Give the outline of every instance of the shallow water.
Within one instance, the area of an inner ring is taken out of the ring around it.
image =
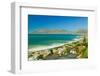
[[[28,34],[28,47],[29,49],[32,48],[43,46],[48,46],[56,44],[60,44],[65,43],[68,41],[71,41],[79,37],[78,35],[68,34]]]

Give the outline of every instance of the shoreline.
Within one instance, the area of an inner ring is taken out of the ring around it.
[[[48,47],[46,47],[42,48],[44,47],[39,48],[35,49],[37,48],[33,49],[35,48],[30,49],[30,51],[28,51],[28,59],[29,61],[34,60],[49,60],[56,59],[60,59],[69,58],[67,59],[72,58],[74,59],[75,57],[76,59],[83,58],[88,58],[88,44],[87,37],[83,36],[80,36],[80,38],[76,38],[71,41],[67,42],[63,44],[50,46]]]
[[[62,44],[55,44],[48,46],[42,46],[29,49],[28,50],[29,52],[33,52],[38,51],[51,49],[58,47],[64,46],[65,45],[70,44],[74,42],[81,41],[79,40],[83,39],[83,36],[82,36],[79,38],[73,39],[72,41],[68,41]]]

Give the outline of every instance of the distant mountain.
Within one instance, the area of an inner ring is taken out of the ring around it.
[[[81,29],[83,28],[76,30],[75,33],[78,34],[87,34],[88,32],[88,30],[86,29]]]
[[[66,34],[71,32],[67,30],[65,30],[54,29],[50,30],[52,29],[37,29],[39,30],[35,30],[31,33],[34,34]]]
[[[80,29],[72,31],[61,29],[62,30],[58,29],[38,29],[33,31],[29,34],[87,34],[87,30],[85,29]]]

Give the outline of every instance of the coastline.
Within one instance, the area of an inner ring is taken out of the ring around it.
[[[37,48],[34,49],[30,49],[32,50],[28,51],[28,59],[29,61],[36,60],[46,60],[61,59],[75,59],[84,58],[88,58],[88,37],[86,36],[80,36],[80,38],[77,38],[71,41],[67,42],[63,44],[50,46],[51,47],[45,47],[43,49],[43,47],[35,49]]]
[[[83,39],[83,36],[82,36],[79,38],[74,39],[71,41],[66,41],[65,43],[59,44],[55,44],[48,46],[41,46],[37,47],[33,48],[35,47],[28,49],[29,52],[33,52],[38,51],[51,49],[58,47],[64,46],[65,45],[70,44],[74,42],[81,41],[79,40]]]

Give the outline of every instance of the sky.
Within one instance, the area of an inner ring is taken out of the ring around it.
[[[59,30],[67,30],[72,31],[80,29],[87,29],[88,25],[88,17],[84,17],[74,16],[53,16],[47,15],[49,16],[45,15],[28,15],[28,32],[30,33],[34,31],[35,30],[43,29],[56,30],[54,29]]]

